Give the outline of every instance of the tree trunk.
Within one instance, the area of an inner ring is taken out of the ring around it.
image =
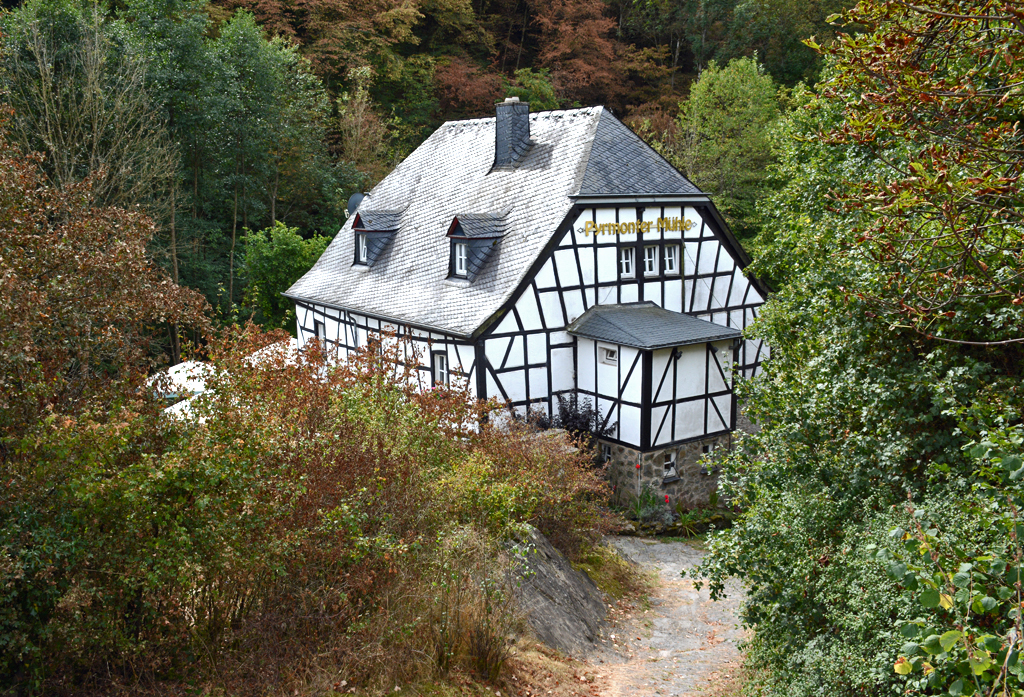
[[[276,200],[279,183],[279,170],[275,169],[274,180],[271,189],[270,205],[271,227],[276,226]]]
[[[233,217],[232,227],[231,248],[229,260],[229,294],[228,298],[229,306],[233,303],[233,275],[234,257],[236,241],[237,225],[238,195],[238,184],[236,180],[234,188]],[[238,170],[236,166],[236,174]]]
[[[173,278],[175,285],[179,284],[179,274],[177,254],[176,233],[176,202],[175,198],[177,182],[175,178],[172,182],[171,199],[170,203],[171,207],[170,235]],[[171,323],[170,329],[171,333],[171,364],[176,366],[180,361],[180,343],[178,333],[178,327],[176,323]]]

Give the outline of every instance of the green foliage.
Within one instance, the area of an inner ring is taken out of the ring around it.
[[[679,136],[666,149],[665,154],[701,189],[710,194],[737,236],[742,239],[753,237],[759,227],[754,205],[764,193],[766,169],[772,158],[768,135],[780,115],[776,85],[754,60],[738,58],[722,68],[712,61],[692,86],[689,98],[681,104],[678,119]]]
[[[513,83],[507,83],[504,91],[507,96],[517,96],[522,101],[529,102],[531,111],[553,110],[559,108],[560,103],[550,79],[550,71],[546,69],[533,70],[529,67],[515,71]]]
[[[744,509],[734,528],[715,535],[702,571],[716,594],[729,574],[745,577],[751,589],[743,619],[757,630],[747,652],[763,695],[976,694],[1019,694],[1012,649],[1019,636],[1015,591],[1018,445],[1013,444],[1021,413],[1019,323],[1009,322],[1008,295],[944,297],[944,309],[954,316],[935,320],[935,333],[917,330],[891,310],[914,292],[940,290],[964,280],[974,290],[985,286],[965,263],[945,278],[944,240],[969,233],[991,204],[984,198],[945,199],[945,232],[939,233],[930,203],[906,204],[928,185],[914,167],[925,141],[950,134],[916,134],[910,144],[895,125],[934,98],[930,86],[903,61],[890,63],[889,38],[907,26],[880,20],[896,5],[882,2],[859,6],[887,31],[860,37],[837,55],[815,94],[797,89],[793,99],[802,106],[786,116],[775,133],[778,185],[760,206],[766,221],[753,271],[773,278],[778,288],[752,331],[772,348],[763,376],[742,386],[743,398],[762,431],[742,439],[724,463],[724,495]],[[925,46],[893,41],[901,56],[974,54],[959,42],[970,33],[945,35],[950,17],[936,22]],[[966,138],[958,145],[964,167],[948,174],[952,191],[965,184],[993,151]],[[969,135],[985,118],[966,107],[935,127]],[[878,76],[906,99],[862,109],[861,90],[878,90]],[[884,230],[891,254],[869,253],[862,238],[866,230]],[[989,218],[1007,262],[1019,240],[994,218]],[[940,325],[948,338],[978,341],[985,346],[938,341]],[[935,274],[919,272],[924,258],[935,262]],[[1002,143],[1001,115],[994,116],[996,142]]]
[[[302,239],[297,228],[290,228],[279,221],[274,227],[257,232],[247,231],[243,241],[245,274],[247,278],[245,303],[260,310],[256,320],[267,328],[285,328],[295,333],[294,302],[281,295],[315,263],[327,248],[331,238],[316,236],[308,240]]]

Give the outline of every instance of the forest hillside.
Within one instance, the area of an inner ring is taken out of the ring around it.
[[[1024,158],[1024,6],[1010,0],[791,2],[784,0],[307,0],[118,0],[107,5],[76,0],[26,0],[0,15],[0,585],[0,694],[323,694],[391,692],[395,685],[455,684],[462,676],[507,691],[517,619],[511,603],[516,541],[533,525],[577,563],[605,566],[620,589],[636,583],[599,542],[616,521],[585,442],[540,438],[526,425],[484,419],[497,404],[473,404],[459,386],[425,391],[392,370],[397,354],[370,350],[348,367],[268,358],[269,370],[246,357],[286,338],[295,316],[279,294],[315,261],[345,219],[348,195],[367,190],[444,119],[491,115],[496,99],[517,95],[539,110],[603,103],[711,196],[755,260],[749,269],[774,289],[751,333],[771,346],[762,376],[738,386],[759,431],[710,456],[722,470],[721,500],[734,508],[735,525],[713,534],[698,578],[718,594],[731,576],[747,584],[747,692],[752,695],[1023,695],[1024,495],[1024,210],[1020,182]],[[151,381],[160,368],[193,355],[211,365],[210,387],[188,422],[165,419]]]

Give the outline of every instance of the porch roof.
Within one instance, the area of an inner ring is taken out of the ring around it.
[[[662,308],[651,302],[638,302],[625,304],[595,305],[569,325],[567,331],[575,336],[646,350],[742,338],[741,332],[734,328],[726,327],[701,319]]]

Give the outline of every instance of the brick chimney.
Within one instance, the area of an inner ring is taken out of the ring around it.
[[[494,164],[496,168],[513,166],[525,156],[530,144],[529,103],[520,101],[518,97],[508,97],[504,101],[496,104],[496,133],[495,160]]]

